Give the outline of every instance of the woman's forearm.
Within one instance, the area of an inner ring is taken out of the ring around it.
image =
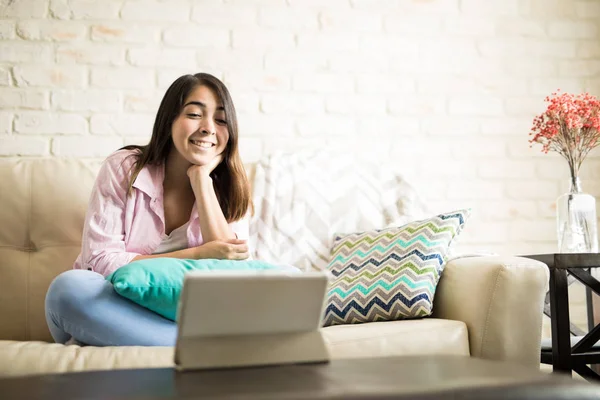
[[[193,187],[199,219],[199,223],[203,240],[205,243],[215,240],[224,240],[237,238],[232,231],[222,211],[214,189],[212,179],[208,176],[202,179],[199,179]]]
[[[175,251],[166,253],[147,255],[139,255],[133,258],[131,262],[139,260],[155,258],[168,258],[191,259],[198,259],[198,247],[192,247],[194,248],[189,248]]]

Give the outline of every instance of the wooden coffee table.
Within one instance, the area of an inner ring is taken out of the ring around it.
[[[346,399],[350,398],[373,399],[432,399],[447,398],[480,399],[533,398],[600,399],[598,386],[554,374],[545,374],[533,369],[520,366],[460,356],[422,356],[337,360],[324,364],[291,365],[271,367],[185,372],[177,372],[170,368],[86,372],[0,379],[0,396],[1,400],[24,399],[32,400],[39,399],[189,399],[212,398],[235,399]]]

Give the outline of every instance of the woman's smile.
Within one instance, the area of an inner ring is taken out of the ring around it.
[[[210,149],[211,149],[217,145],[215,143],[203,140],[196,140],[190,139],[190,142],[193,146],[195,148],[198,150],[204,151]]]

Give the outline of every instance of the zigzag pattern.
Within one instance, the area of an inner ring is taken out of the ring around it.
[[[339,277],[332,282],[332,286],[338,285],[346,289],[348,289],[355,285],[363,284],[363,285],[367,286],[372,282],[380,279],[384,279],[389,282],[401,274],[406,274],[414,281],[418,276],[422,276],[426,274],[430,274],[437,280],[437,269],[432,267],[420,269],[420,271],[409,263],[402,265],[399,269],[394,269],[388,266],[385,267],[372,274],[367,270],[353,276],[343,275]]]
[[[324,325],[347,324],[423,317],[431,314],[435,289],[447,257],[450,245],[456,236],[460,233],[469,214],[469,209],[438,215],[426,220],[415,221],[396,228],[366,231],[337,237],[334,244],[329,269],[336,278],[330,285],[324,320]]]
[[[417,260],[420,260],[425,263],[435,259],[439,265],[442,265],[444,261],[442,257],[439,253],[427,254],[423,254],[418,249],[414,249],[409,253],[403,256],[396,254],[396,252],[392,252],[379,261],[375,256],[363,261],[360,257],[353,257],[348,264],[344,264],[332,265],[330,268],[332,273],[336,276],[340,275],[349,270],[359,271],[363,268],[371,264],[377,267],[385,265],[389,262],[394,262],[399,263],[408,258],[416,260],[415,265],[424,265]],[[393,251],[398,249],[392,249],[391,251]]]

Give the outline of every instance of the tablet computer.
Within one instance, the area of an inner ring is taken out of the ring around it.
[[[280,270],[239,270],[235,271],[196,271],[186,274],[178,308],[178,333],[175,359],[178,369],[187,369],[298,362],[317,362],[329,359],[320,330],[323,319],[326,296],[330,273],[325,271],[317,272],[300,272]]]

